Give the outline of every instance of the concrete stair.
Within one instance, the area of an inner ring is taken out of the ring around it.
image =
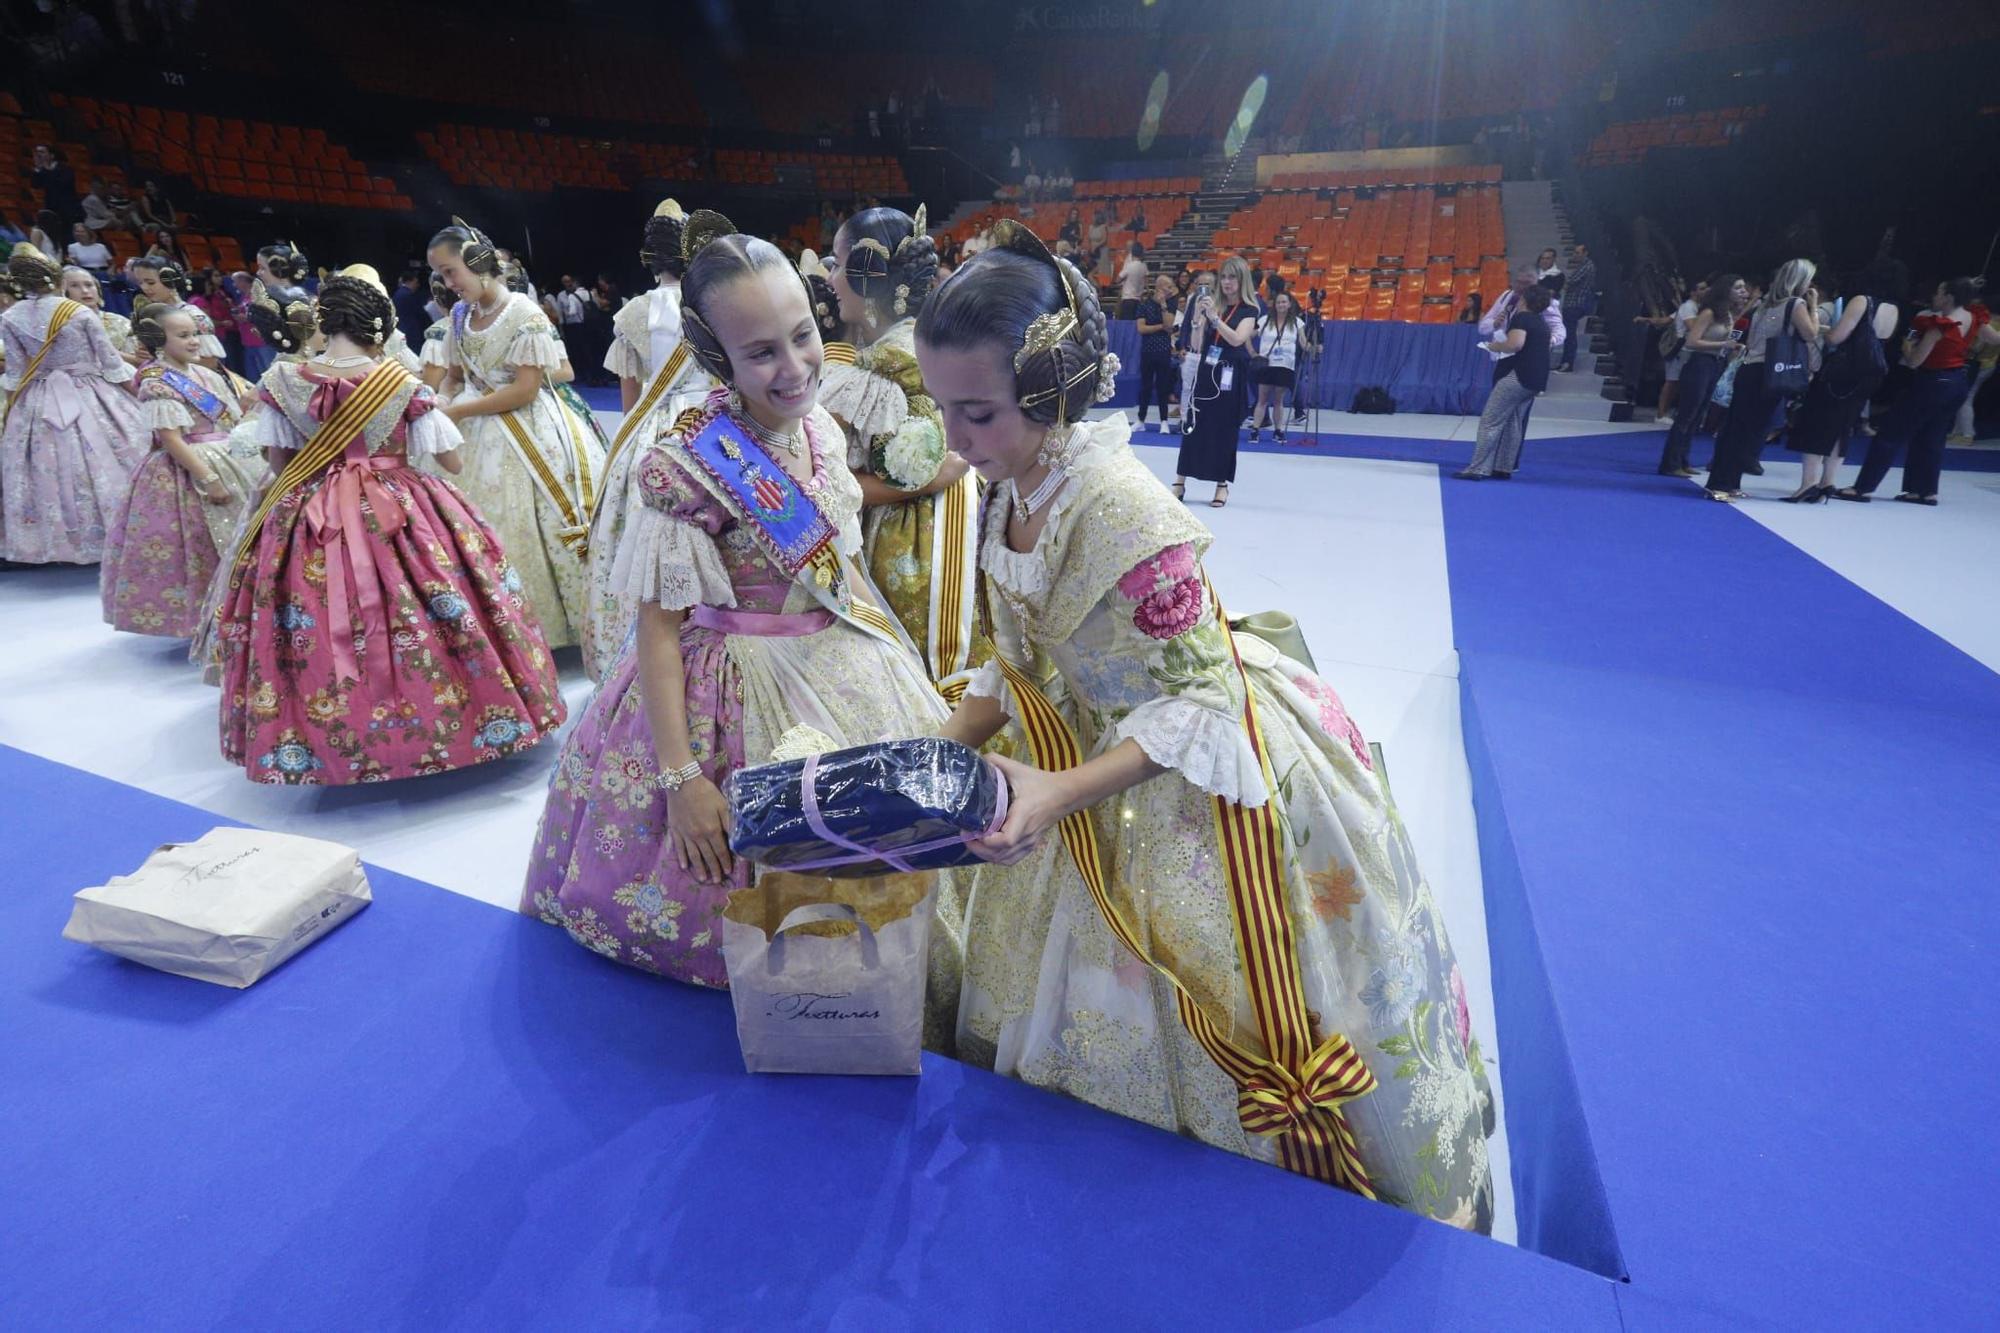
[[[1542,250],[1552,247],[1566,260],[1573,237],[1568,219],[1549,181],[1509,181],[1502,184],[1502,213],[1508,243],[1510,272],[1531,264]],[[1576,331],[1583,345],[1577,353],[1574,372],[1552,371],[1548,390],[1536,401],[1535,414],[1540,417],[1569,420],[1609,421],[1613,403],[1605,397],[1605,376],[1597,371],[1601,345],[1606,369],[1612,365],[1608,341],[1600,336],[1601,322],[1595,315]]]

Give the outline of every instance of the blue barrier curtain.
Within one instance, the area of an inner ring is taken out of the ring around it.
[[[1462,324],[1428,325],[1381,321],[1328,321],[1324,325],[1324,348],[1316,364],[1302,368],[1301,379],[1316,374],[1314,403],[1325,409],[1349,411],[1358,390],[1374,385],[1385,389],[1396,401],[1399,412],[1476,414],[1482,410],[1492,382],[1492,360],[1480,348],[1476,327]],[[1108,342],[1122,363],[1112,406],[1136,406],[1139,339],[1134,321],[1110,320]]]

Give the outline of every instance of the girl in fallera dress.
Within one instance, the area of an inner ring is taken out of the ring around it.
[[[261,469],[231,455],[228,435],[247,405],[230,379],[199,364],[200,336],[187,312],[156,303],[136,311],[133,331],[151,359],[139,377],[139,396],[153,434],[153,449],[134,474],[128,494],[109,530],[99,581],[104,620],[118,630],[174,638],[195,638],[209,587],[255,492]]]
[[[729,892],[752,883],[753,867],[729,853],[723,784],[734,770],[785,756],[934,731],[947,713],[910,644],[872,596],[858,568],[861,499],[838,428],[816,402],[823,353],[804,283],[774,245],[719,231],[727,222],[698,210],[689,220],[690,262],[684,282],[684,335],[707,371],[729,387],[712,393],[699,412],[647,443],[637,466],[643,503],[629,521],[618,564],[640,606],[635,633],[562,748],[532,854],[521,906],[613,961],[704,986],[725,986],[719,917]],[[941,876],[933,955],[935,995],[955,995],[959,886],[950,873]]]
[[[188,300],[190,288],[186,272],[166,257],[149,256],[135,261],[130,268],[140,287],[140,304],[159,303],[186,312],[194,319],[200,340],[200,364],[212,370],[222,370],[226,353],[209,316]]]
[[[549,650],[497,534],[452,483],[415,470],[414,458],[433,458],[448,474],[459,471],[461,436],[426,388],[381,352],[396,315],[388,299],[363,281],[333,276],[322,285],[317,314],[326,349],[305,361],[275,363],[264,375],[252,425],[277,474],[233,553],[218,618],[222,676],[222,749],[252,780],[269,783],[342,784],[430,774],[490,761],[535,745],[558,727],[566,716]]]
[[[450,312],[456,301],[455,294],[434,271],[429,277],[432,304],[446,312],[426,329],[419,357],[421,365],[420,375],[426,387],[436,390],[441,388],[450,369],[448,339],[451,323]]]
[[[917,351],[953,449],[987,480],[981,558],[997,658],[978,674],[943,734],[978,746],[1013,717],[1025,722],[1037,765],[998,758],[1014,794],[1003,829],[972,847],[986,861],[967,921],[958,1054],[1040,1086],[1471,1229],[1489,1229],[1494,1205],[1485,1147],[1493,1113],[1464,990],[1439,913],[1359,729],[1325,681],[1263,640],[1231,634],[1201,569],[1211,537],[1132,452],[1125,417],[1083,420],[1107,372],[1106,327],[1092,286],[1023,228],[1008,224],[995,248],[973,259],[934,295],[917,328]]]
[[[63,296],[87,307],[97,314],[112,345],[128,363],[137,366],[142,360],[127,317],[104,309],[101,285],[91,271],[75,266],[65,266],[62,271],[60,289]]]
[[[560,344],[546,316],[526,294],[508,291],[493,243],[478,230],[456,222],[432,239],[427,260],[459,298],[446,337],[445,411],[464,434],[466,459],[460,483],[466,494],[498,532],[551,647],[579,643],[588,602],[585,562],[589,521],[603,469],[603,448],[544,385],[564,364]]]
[[[846,433],[848,463],[864,495],[864,565],[941,686],[962,687],[965,674],[988,655],[974,616],[977,486],[962,460],[947,453],[936,407],[926,391],[914,352],[915,323],[936,282],[937,254],[920,209],[917,219],[892,208],[873,208],[854,215],[836,233],[829,279],[857,344],[852,363],[829,365],[821,401]]]
[[[631,629],[638,604],[615,576],[617,556],[631,516],[643,505],[635,463],[652,439],[705,399],[715,383],[683,345],[681,280],[685,272],[686,215],[675,200],[661,202],[645,225],[640,255],[657,284],[645,297],[629,301],[613,319],[614,337],[603,366],[619,377],[624,418],[611,445],[592,529],[589,562],[589,624],[584,649],[584,667],[593,680],[601,680],[615,661]]]
[[[144,411],[128,388],[135,371],[117,353],[93,311],[54,292],[61,268],[30,245],[16,244],[7,262],[7,274],[21,298],[0,316],[0,339],[6,350],[0,390],[8,402],[0,435],[0,559],[26,563],[96,564],[102,558],[107,528],[151,442]]]

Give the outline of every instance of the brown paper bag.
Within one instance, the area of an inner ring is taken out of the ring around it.
[[[247,987],[349,918],[372,900],[358,852],[328,841],[252,829],[218,827],[192,843],[161,846],[136,872],[78,892],[63,937],[172,973],[237,988]]]
[[[746,1069],[751,1072],[889,1075],[919,1074],[929,942],[935,899],[934,873],[840,880],[775,871],[764,874],[756,885],[732,893],[723,911],[722,944]]]

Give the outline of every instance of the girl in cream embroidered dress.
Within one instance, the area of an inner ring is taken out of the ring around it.
[[[543,491],[501,414],[468,415],[458,423],[465,440],[466,467],[457,483],[498,532],[551,648],[579,642],[587,599],[584,560],[564,515]],[[538,368],[546,380],[563,365],[562,347],[546,317],[528,296],[509,292],[504,307],[487,328],[475,329],[464,301],[454,311],[443,358],[471,393],[488,394],[512,384],[518,368]],[[603,451],[593,435],[582,429],[551,393],[543,392],[512,413],[550,467],[557,482],[574,493],[581,465],[595,484],[603,469]]]
[[[619,656],[561,753],[531,859],[521,909],[566,929],[579,943],[615,961],[704,986],[726,986],[719,916],[730,892],[752,883],[752,866],[738,858],[729,877],[711,885],[677,864],[666,837],[669,794],[655,787],[659,766],[640,685],[638,654],[628,646]],[[680,632],[690,742],[703,774],[720,787],[737,768],[769,762],[788,732],[812,750],[934,732],[948,713],[912,650],[838,617],[815,631],[785,635],[729,632],[684,620]],[[843,463],[838,427],[817,407],[803,422],[813,470],[804,489],[835,526],[844,577],[831,591],[816,589],[810,569],[795,578],[769,557],[740,514],[671,432],[645,448],[635,472],[642,501],[620,547],[616,575],[625,594],[678,612],[712,608],[764,617],[811,615],[869,594],[858,578],[860,490]],[[933,945],[933,992],[947,1007],[956,990],[959,928],[958,892],[948,872],[941,876]],[[708,406],[722,411],[728,394],[717,391]]]
[[[1379,1088],[1344,1107],[1364,1164],[1383,1199],[1465,1228],[1490,1229],[1492,1196],[1486,1149],[1493,1107],[1444,923],[1357,729],[1330,686],[1259,639],[1236,636],[1244,672],[1237,672],[1199,563],[1211,538],[1132,454],[1123,415],[1083,426],[1071,473],[1033,550],[1017,554],[1004,541],[1012,481],[989,493],[980,562],[989,590],[997,650],[1045,685],[1088,758],[1132,738],[1165,772],[1092,809],[1111,892],[1153,951],[1240,1040],[1257,1043],[1217,841],[1214,794],[1253,806],[1275,800],[1288,852],[1284,880],[1309,1007],[1322,1034],[1345,1033],[1379,1080]],[[987,867],[969,912],[958,1046],[961,1057],[1246,1155],[1274,1161],[1275,1145],[1239,1125],[1236,1087],[1179,1023],[1170,987],[1114,940],[1058,837],[1051,834],[1036,855],[1009,870]],[[1244,679],[1254,692],[1277,791],[1269,791],[1242,722]],[[997,698],[1019,715],[996,663],[976,673],[969,693]]]
[[[588,565],[589,595],[588,623],[584,649],[586,672],[596,680],[610,670],[632,626],[637,603],[614,575],[619,549],[632,517],[643,503],[636,462],[656,435],[671,427],[684,411],[699,405],[714,386],[714,381],[689,357],[676,386],[664,394],[648,417],[632,426],[616,456],[609,458],[593,526]],[[644,297],[627,302],[614,319],[615,337],[603,364],[622,379],[637,382],[641,396],[681,342],[681,301],[678,283],[662,283]]]

